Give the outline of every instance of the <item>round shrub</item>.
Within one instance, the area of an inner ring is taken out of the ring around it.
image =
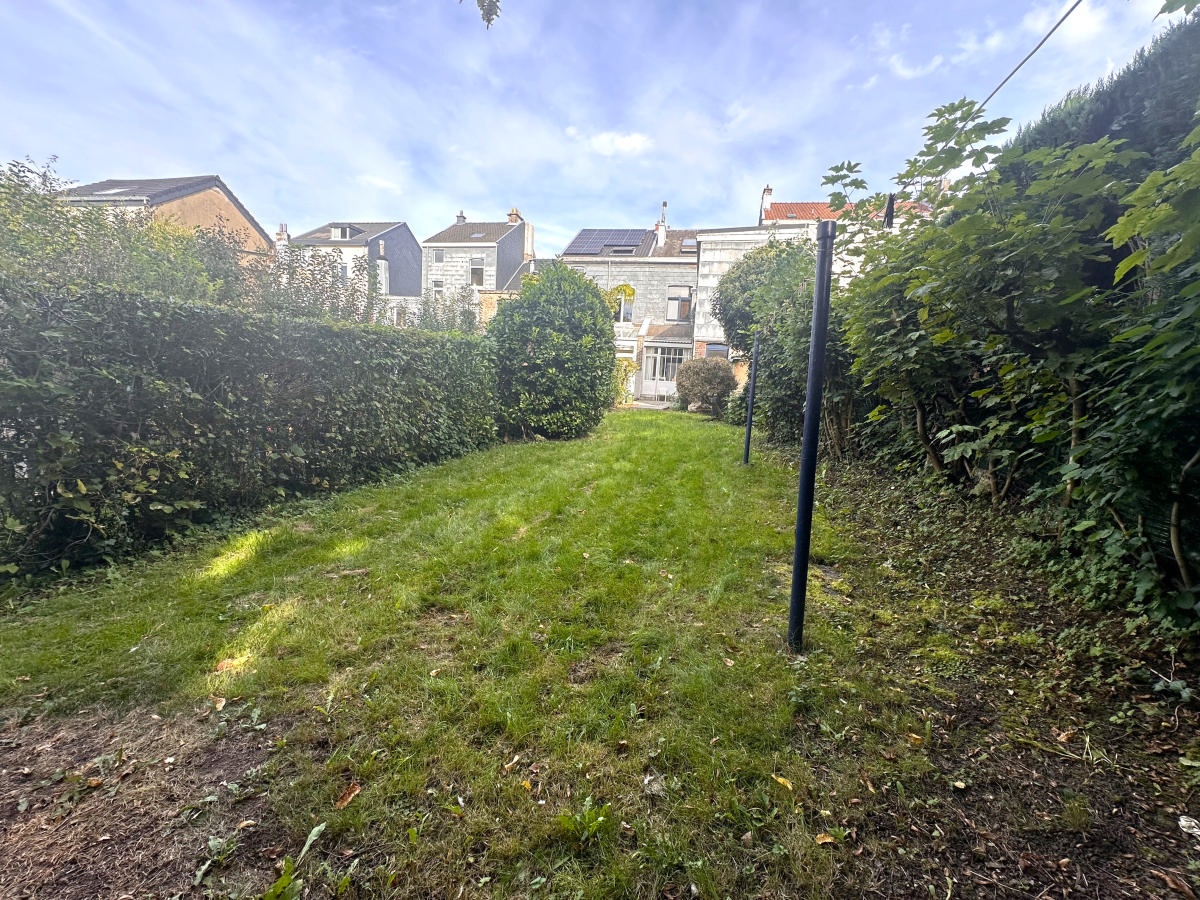
[[[591,279],[559,262],[525,279],[519,296],[503,303],[487,328],[496,362],[499,425],[507,437],[565,439],[583,435],[597,425],[613,402],[615,357],[612,316],[597,285]]]
[[[676,379],[676,391],[685,408],[697,403],[717,418],[721,417],[730,396],[737,385],[731,366],[726,359],[719,357],[706,357],[686,361],[679,368]]]

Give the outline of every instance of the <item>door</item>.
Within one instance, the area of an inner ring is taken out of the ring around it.
[[[686,349],[678,347],[646,347],[644,356],[642,393],[645,398],[663,400],[673,397],[676,393],[675,380],[678,369],[685,358]]]

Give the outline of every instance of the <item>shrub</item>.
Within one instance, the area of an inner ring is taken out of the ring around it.
[[[69,298],[0,285],[0,572],[32,572],[65,562],[85,562],[142,546],[192,522],[230,509],[251,508],[277,497],[342,488],[379,475],[467,453],[494,441],[494,379],[481,338],[267,317],[232,309],[135,295],[94,292]]]
[[[596,283],[561,263],[554,263],[534,276],[526,277],[519,296],[502,303],[488,328],[496,366],[499,426],[507,437],[574,438],[597,426],[614,400],[615,355],[612,316]]]
[[[695,403],[708,410],[714,418],[722,417],[728,399],[737,386],[731,365],[726,359],[718,357],[706,357],[686,361],[679,368],[676,379],[676,390],[685,408]]]

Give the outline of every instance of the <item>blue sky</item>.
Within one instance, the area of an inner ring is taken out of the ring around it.
[[[753,225],[762,188],[770,182],[776,201],[824,200],[820,180],[830,164],[858,160],[873,188],[882,189],[921,144],[921,127],[935,106],[965,96],[981,101],[1071,4],[1058,0],[853,0],[819,3],[808,0],[606,0],[503,0],[501,18],[485,30],[472,0],[292,0],[39,0],[2,3],[0,10],[0,160],[57,158],[56,171],[70,181],[219,174],[271,234],[284,221],[294,235],[332,220],[407,221],[420,241],[451,224],[460,208],[474,221],[501,221],[513,205],[536,227],[538,255],[553,255],[582,227],[651,227],[665,201],[674,227]],[[988,114],[1028,122],[1072,88],[1111,74],[1165,26],[1160,0],[1085,0],[1048,44],[992,102]]]

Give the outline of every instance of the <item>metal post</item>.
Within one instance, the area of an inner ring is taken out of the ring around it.
[[[787,642],[790,650],[800,652],[802,644],[815,486],[815,479],[823,387],[823,378],[832,270],[832,255],[836,226],[835,222],[827,220],[818,223],[816,273],[814,299],[798,493],[798,504]]]
[[[756,331],[754,339],[751,368],[749,376],[747,402],[747,411],[743,460],[743,465],[749,465],[749,460],[754,404],[757,366],[759,351],[760,334]]]

